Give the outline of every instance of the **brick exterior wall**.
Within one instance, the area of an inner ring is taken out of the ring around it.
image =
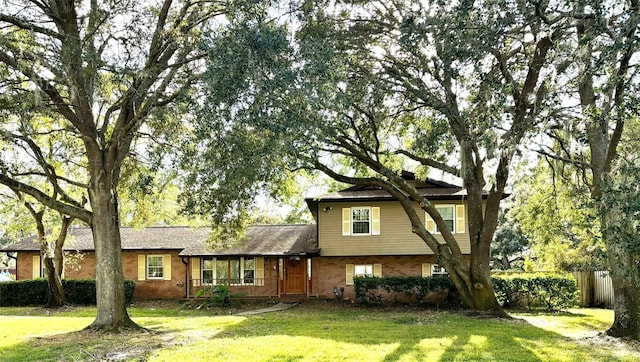
[[[382,264],[382,276],[422,276],[422,263],[436,263],[436,258],[432,255],[425,256],[370,256],[336,257],[314,257],[312,260],[312,295],[316,295],[319,297],[334,298],[334,287],[339,288],[344,287],[344,297],[354,301],[355,293],[353,285],[346,285],[346,264]]]
[[[190,272],[191,265],[186,266],[178,255],[178,251],[156,250],[143,251],[123,251],[124,279],[133,280],[136,284],[134,295],[134,300],[148,299],[180,299],[185,297],[187,292],[186,286],[192,276]],[[421,276],[423,263],[436,263],[436,258],[432,255],[424,256],[358,256],[336,257],[312,257],[312,275],[309,294],[314,297],[334,299],[333,288],[345,287],[344,297],[354,301],[355,297],[353,285],[346,285],[346,264],[382,264],[382,276]],[[265,286],[232,286],[229,291],[233,294],[239,293],[246,296],[275,297],[282,292],[282,284],[278,277],[278,257],[264,257]],[[138,255],[166,255],[171,254],[171,280],[138,280]],[[85,252],[79,264],[66,266],[65,278],[72,279],[94,278],[95,256],[93,252]],[[19,252],[17,258],[17,279],[32,279],[32,258],[39,253],[33,252]],[[192,297],[194,290],[189,290]]]
[[[125,280],[132,280],[136,283],[136,287],[134,291],[134,300],[149,299],[178,299],[186,297],[186,266],[182,263],[182,259],[178,256],[179,251],[159,250],[142,250],[138,251],[122,251],[124,275]],[[138,280],[138,255],[166,255],[171,254],[171,280]],[[65,266],[64,279],[95,279],[95,253],[91,251],[82,253],[82,259],[77,263],[73,263]],[[17,280],[32,279],[33,257],[40,254],[37,252],[19,252],[17,256]]]
[[[32,279],[33,261],[33,256],[39,255],[39,252],[17,252],[16,271],[16,280]]]

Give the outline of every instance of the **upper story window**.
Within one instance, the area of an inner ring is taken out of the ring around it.
[[[438,211],[448,229],[453,233],[466,233],[466,214],[465,205],[460,204],[456,205],[451,204],[449,205],[435,205],[436,210]],[[425,226],[428,231],[432,233],[440,233],[439,229],[429,214],[425,212]]]
[[[351,208],[352,220],[352,234],[370,234],[371,208]]]
[[[443,206],[436,206],[436,209],[440,214],[448,228],[450,232],[455,232],[454,228],[455,220],[455,212],[454,205],[445,205]],[[436,224],[436,232],[439,232],[438,228]]]
[[[370,207],[366,206],[362,207],[342,208],[342,235],[380,235],[380,207]]]

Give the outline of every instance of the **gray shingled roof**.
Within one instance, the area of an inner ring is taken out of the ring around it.
[[[279,255],[317,253],[316,225],[266,225],[264,226],[251,226],[246,230],[246,239],[229,248],[221,248],[213,249],[209,247],[207,241],[210,234],[210,228],[170,227],[121,228],[122,250],[180,250],[182,256],[213,255]],[[94,247],[90,228],[71,228],[69,232],[69,237],[63,249],[67,250],[92,251]],[[39,250],[39,246],[35,241],[35,237],[28,237],[19,242],[7,246],[0,250],[4,252],[35,251]]]
[[[227,248],[212,248],[206,244],[193,245],[184,249],[179,255],[184,256],[217,255],[293,255],[314,254],[319,252],[317,245],[317,232],[316,225],[258,225],[247,228],[245,239]]]

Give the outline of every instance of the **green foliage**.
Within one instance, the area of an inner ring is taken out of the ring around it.
[[[197,310],[206,307],[227,307],[231,306],[229,288],[229,286],[225,285],[216,285],[214,286],[209,286],[199,290],[196,294],[194,298],[205,298],[204,301],[200,302],[194,300],[194,303],[197,303]]]
[[[609,247],[610,259],[621,264],[627,263],[632,267],[622,268],[612,268],[610,271],[621,274],[616,276],[634,284],[636,288],[640,288],[640,247],[640,166],[635,162],[623,159],[614,169],[609,176],[608,182],[604,184],[600,210],[602,219],[608,221],[602,225],[604,232],[610,235]]]
[[[445,276],[421,277],[389,276],[387,277],[358,277],[354,278],[354,286],[357,302],[367,305],[376,305],[381,304],[385,301],[390,299],[397,303],[427,304],[444,305],[451,307],[460,304],[459,296],[457,295],[455,286],[449,277]]]
[[[588,270],[604,270],[606,263],[605,249],[601,239],[597,215],[585,189],[578,187],[565,178],[561,168],[554,168],[541,162],[533,171],[533,174],[525,176],[516,182],[514,206],[510,209],[508,217],[516,223],[524,235],[530,242],[536,265],[535,270],[555,271]]]
[[[12,282],[6,282],[0,283],[0,306],[17,306],[42,305],[46,303],[48,296],[48,284],[46,279],[35,279],[31,280],[24,280]],[[95,280],[82,280],[64,279],[62,283],[64,290],[67,303],[82,305],[96,305],[96,287]],[[125,296],[125,304],[130,304],[134,294],[135,285],[134,281],[126,280],[124,284]]]
[[[525,307],[530,310],[536,308],[542,308],[548,311],[555,311],[577,306],[578,290],[575,279],[569,275],[524,274],[518,274],[509,276],[494,276],[492,279],[495,292],[498,300],[504,308],[514,308]]]
[[[524,266],[524,259],[522,255],[524,251],[528,249],[530,241],[522,231],[520,225],[510,212],[510,209],[504,209],[500,211],[498,222],[499,224],[494,237],[494,241],[491,245],[491,255],[493,263],[493,269],[519,269],[523,270]]]

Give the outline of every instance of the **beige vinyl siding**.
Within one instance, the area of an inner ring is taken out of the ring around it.
[[[398,202],[381,202],[333,203],[324,202],[319,204],[319,210],[331,207],[327,212],[319,212],[318,217],[318,240],[323,256],[348,256],[371,255],[429,255],[433,253],[417,235],[413,234],[409,219]],[[380,235],[360,236],[343,235],[344,228],[343,215],[344,209],[352,207],[380,207]],[[459,242],[463,253],[470,253],[470,244],[467,232],[454,235]],[[463,205],[462,202],[445,201],[441,204],[458,205]],[[416,209],[419,215],[425,215],[424,211],[420,210],[416,203]],[[442,240],[441,235],[434,235],[437,239]]]

